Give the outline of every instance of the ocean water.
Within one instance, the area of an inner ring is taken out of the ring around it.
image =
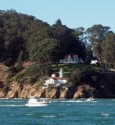
[[[0,99],[0,125],[115,125],[115,99],[98,99],[97,102],[89,102],[69,100],[52,100],[52,101],[48,106],[42,107],[31,107],[25,106],[27,100],[19,99]]]

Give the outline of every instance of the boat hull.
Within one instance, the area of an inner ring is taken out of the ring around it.
[[[26,106],[33,107],[41,107],[49,105],[45,103],[40,103],[32,104],[29,103],[25,104]]]

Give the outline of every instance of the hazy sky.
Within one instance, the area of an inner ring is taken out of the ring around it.
[[[101,24],[105,26],[110,26],[112,30],[114,30],[115,32],[115,0],[0,0],[0,10],[14,9],[18,12],[23,13],[30,15],[32,15],[41,20],[50,24],[51,25],[55,23],[57,19],[61,19],[62,23],[68,27],[73,28],[77,28],[82,26],[85,28],[87,28],[92,26],[95,24]]]

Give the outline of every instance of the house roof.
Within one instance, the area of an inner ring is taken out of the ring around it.
[[[69,57],[70,56],[72,58],[78,58],[78,55],[76,54],[72,54],[70,55],[65,55],[64,59],[65,57],[65,59]]]

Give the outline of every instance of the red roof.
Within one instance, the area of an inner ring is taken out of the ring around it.
[[[78,58],[78,55],[76,54],[71,55],[73,56],[70,55],[73,59],[74,58]],[[64,58],[66,59],[69,55],[64,55],[66,56]]]
[[[74,53],[73,58],[78,58],[78,56],[79,55],[75,54]]]

